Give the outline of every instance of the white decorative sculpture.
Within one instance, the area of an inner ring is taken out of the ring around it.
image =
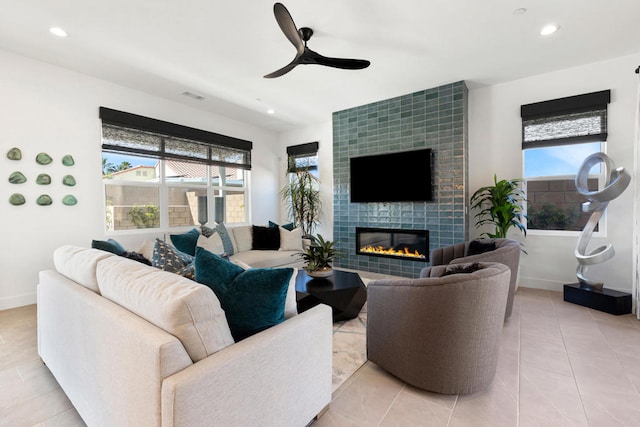
[[[592,280],[585,277],[586,270],[589,266],[605,262],[614,256],[615,252],[611,244],[599,247],[587,254],[587,247],[594,230],[610,201],[621,195],[628,186],[631,179],[630,175],[623,167],[615,168],[615,163],[605,154],[601,152],[588,156],[583,162],[576,176],[575,182],[577,190],[580,194],[586,197],[588,201],[582,204],[582,211],[592,213],[581,234],[574,252],[578,262],[576,274],[581,287],[594,290],[602,290],[604,283]],[[591,168],[599,163],[603,164],[606,181],[603,189],[598,191],[588,191],[588,176]]]

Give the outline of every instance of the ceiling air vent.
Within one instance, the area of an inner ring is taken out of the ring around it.
[[[188,91],[186,91],[181,94],[184,95],[184,96],[192,98],[196,100],[201,101],[205,99],[204,97],[193,93]]]

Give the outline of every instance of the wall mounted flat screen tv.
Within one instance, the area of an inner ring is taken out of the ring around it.
[[[350,202],[391,202],[414,201],[432,201],[432,184],[431,180],[432,172],[432,149],[421,149],[412,151],[396,152],[366,156],[354,157],[350,158]]]

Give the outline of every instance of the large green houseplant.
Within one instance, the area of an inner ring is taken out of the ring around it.
[[[288,183],[282,189],[280,193],[283,201],[288,205],[289,211],[289,215],[295,227],[300,227],[304,237],[309,238],[312,234],[319,220],[321,205],[320,194],[318,188],[319,183],[317,179],[310,171],[309,167],[298,167],[296,168],[289,168],[287,174]]]
[[[494,175],[494,185],[482,187],[475,192],[470,199],[471,208],[480,211],[473,217],[477,219],[476,228],[488,225],[494,227],[494,232],[483,232],[480,236],[486,236],[490,238],[506,238],[508,231],[512,228],[518,228],[526,237],[526,226],[521,222],[527,216],[524,212],[525,193],[521,186],[524,180],[519,178],[508,180],[502,180],[498,181],[496,175]]]

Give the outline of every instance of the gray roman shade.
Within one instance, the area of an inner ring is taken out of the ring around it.
[[[162,159],[173,159],[246,169],[251,169],[251,156],[252,142],[150,118],[107,108],[100,106],[100,118],[102,122],[102,151],[117,153],[124,153]]]
[[[600,141],[607,141],[607,106],[610,101],[610,90],[591,93],[525,105],[521,105],[522,129],[522,149]]]
[[[317,141],[287,147],[288,163],[288,172],[295,172],[302,169],[313,170],[317,170],[318,166],[317,161],[318,161],[317,154],[319,145]]]

